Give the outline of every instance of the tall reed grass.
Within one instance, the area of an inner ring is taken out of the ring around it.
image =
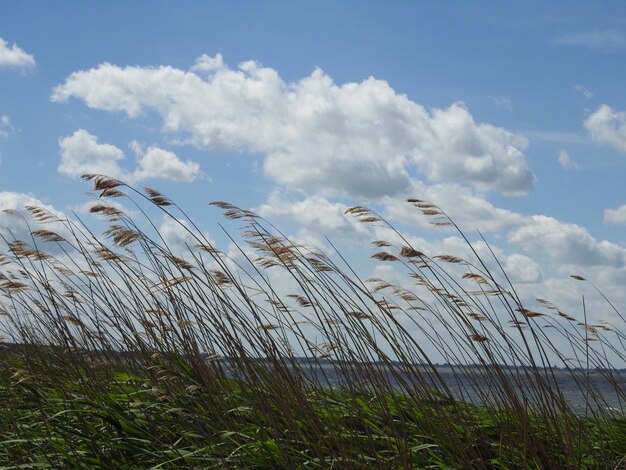
[[[27,239],[3,236],[5,248],[0,257],[1,324],[4,350],[0,353],[0,456],[4,468],[467,468],[620,468],[626,455],[625,379],[612,365],[626,360],[624,317],[615,309],[619,324],[591,324],[562,311],[548,300],[538,299],[543,311],[527,310],[502,269],[489,269],[497,259],[483,259],[443,210],[418,198],[407,201],[434,224],[450,226],[466,240],[470,261],[450,255],[428,256],[380,215],[364,207],[351,207],[346,214],[389,235],[373,241],[375,261],[391,264],[405,279],[399,284],[380,278],[362,280],[351,263],[338,252],[331,254],[295,243],[257,214],[222,201],[210,203],[239,224],[240,232],[224,230],[232,245],[228,254],[218,250],[178,205],[155,189],[139,190],[103,175],[86,175],[98,197],[89,211],[102,217],[108,226],[102,235],[93,234],[89,226],[34,206],[12,215],[30,228]],[[155,223],[163,214],[188,240],[184,250],[169,245]],[[574,408],[561,389],[563,373],[583,398],[583,408]],[[130,210],[122,210],[111,199],[122,201]],[[619,405],[606,401],[608,389]],[[571,282],[589,282],[577,274]]]

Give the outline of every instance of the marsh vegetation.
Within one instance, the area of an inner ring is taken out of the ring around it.
[[[619,468],[626,454],[625,379],[615,367],[626,359],[624,316],[597,290],[615,321],[597,324],[562,310],[547,299],[538,299],[542,310],[527,310],[495,258],[485,261],[442,209],[419,199],[409,199],[418,215],[452,228],[467,242],[468,260],[453,255],[425,253],[377,213],[364,207],[351,207],[346,214],[388,236],[373,240],[374,251],[363,255],[393,266],[403,281],[379,278],[361,279],[353,262],[336,251],[312,249],[294,242],[257,214],[222,201],[210,203],[239,228],[223,230],[231,243],[227,253],[219,250],[171,199],[151,188],[140,191],[106,176],[86,175],[97,197],[90,210],[108,225],[101,236],[86,225],[35,206],[13,216],[28,228],[27,237],[4,236],[0,278],[3,350],[0,354],[0,462],[4,468]],[[164,215],[186,236],[184,250],[169,245],[155,223]],[[563,373],[584,399],[582,408],[571,405],[562,389]],[[589,283],[576,273],[571,282]],[[447,362],[445,376],[436,362]]]

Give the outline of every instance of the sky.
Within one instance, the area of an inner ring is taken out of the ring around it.
[[[84,173],[104,173],[140,187],[155,187],[176,200],[217,243],[227,243],[217,227],[220,215],[205,204],[220,199],[257,211],[296,239],[325,246],[325,236],[355,257],[366,257],[371,234],[343,212],[354,203],[373,207],[431,254],[462,253],[464,244],[454,230],[433,226],[405,200],[411,196],[437,203],[486,254],[477,231],[484,235],[530,308],[537,297],[547,298],[580,315],[581,296],[594,291],[568,277],[577,273],[596,283],[618,308],[626,309],[626,98],[626,7],[623,2],[515,2],[360,2],[300,2],[144,2],[3,2],[0,6],[0,207],[17,209],[36,202],[87,220]],[[618,318],[603,302],[591,303],[590,317],[596,321]],[[394,275],[393,268],[362,263],[363,269]],[[0,232],[6,233],[15,222],[0,215]]]

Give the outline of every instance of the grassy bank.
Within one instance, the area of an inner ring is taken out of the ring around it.
[[[626,453],[626,422],[622,406],[610,409],[589,375],[600,374],[622,404],[626,393],[612,363],[625,360],[623,316],[615,310],[619,324],[591,324],[559,309],[547,299],[539,299],[543,312],[526,309],[495,259],[483,260],[468,242],[469,260],[450,255],[429,256],[377,214],[361,206],[346,212],[374,230],[374,260],[392,265],[405,280],[361,279],[339,253],[331,255],[293,243],[258,215],[223,202],[211,203],[241,225],[228,254],[220,252],[169,198],[150,188],[141,192],[110,178],[89,175],[99,199],[90,209],[109,225],[101,237],[82,225],[33,206],[15,218],[30,225],[27,239],[6,238],[2,261],[2,334],[8,344],[0,357],[0,461],[5,468],[301,468],[619,468]],[[550,366],[555,363],[571,374],[571,381],[585,398],[585,413],[575,412],[565,398]],[[464,387],[481,390],[480,405],[464,403],[440,375],[432,351],[449,364],[463,396]],[[170,246],[154,224],[164,214],[185,237],[185,248]],[[457,228],[441,209],[413,198],[414,209],[436,224]],[[486,372],[473,378],[464,371],[476,363]],[[132,217],[108,201],[113,197],[132,210]],[[571,282],[587,282],[578,274]],[[322,371],[333,372],[334,383]]]

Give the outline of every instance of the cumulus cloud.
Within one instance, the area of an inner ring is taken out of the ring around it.
[[[559,163],[562,168],[567,170],[574,169],[578,169],[578,165],[572,160],[570,156],[566,150],[561,150],[559,153],[558,157],[558,161]]]
[[[31,68],[35,66],[35,62],[34,57],[30,54],[28,54],[15,44],[11,45],[1,37],[0,40],[0,67],[6,67],[22,69]]]
[[[192,182],[200,173],[200,165],[191,161],[182,161],[173,152],[151,146],[144,150],[138,142],[134,141],[130,145],[131,149],[136,153],[138,161],[138,167],[133,173],[133,180],[142,180],[152,178],[158,178],[167,179],[184,182]]]
[[[524,193],[532,188],[534,177],[527,165],[523,152],[528,143],[525,139],[504,129],[477,122],[462,104],[456,103],[445,109],[429,110],[392,89],[386,81],[369,78],[359,83],[335,84],[331,78],[319,70],[295,82],[285,82],[276,71],[252,61],[244,62],[235,71],[225,65],[221,56],[202,56],[189,71],[168,67],[121,67],[106,63],[95,68],[71,74],[64,83],[53,90],[51,99],[60,103],[76,97],[92,108],[122,112],[131,118],[138,118],[146,112],[154,112],[162,118],[165,132],[183,135],[186,142],[209,149],[225,149],[251,152],[264,155],[264,171],[278,183],[312,194],[376,197],[397,194],[409,188],[413,172],[421,173],[433,181],[469,183],[482,190],[494,190],[506,193]]]
[[[603,104],[584,121],[584,126],[588,131],[593,139],[603,144],[612,146],[622,152],[626,152],[626,113],[614,111],[610,106]]]
[[[60,219],[66,219],[65,215],[50,205],[44,203],[31,194],[3,191],[0,194],[0,235],[10,240],[14,237],[20,240],[26,241],[30,240],[30,231],[39,228],[43,228],[55,231],[61,235],[70,238],[68,230],[60,223],[52,221],[42,225],[42,224],[34,220],[30,213],[24,209],[28,206],[39,207]],[[14,215],[17,211],[22,215]]]
[[[205,244],[212,245],[216,245],[207,232],[197,233],[186,220],[178,219],[174,219],[170,217],[164,217],[158,228],[159,233],[164,243],[172,253],[183,258],[188,256],[191,249],[198,245],[198,237]]]
[[[321,196],[312,196],[299,200],[290,199],[279,193],[273,193],[267,202],[257,209],[258,213],[272,221],[279,220],[290,222],[297,227],[296,240],[306,242],[312,242],[321,247],[325,243],[319,239],[320,234],[328,235],[332,240],[349,240],[350,245],[368,245],[374,239],[385,240],[398,246],[404,245],[408,242],[431,256],[443,254],[449,254],[476,262],[473,254],[465,240],[455,235],[438,240],[427,240],[414,234],[409,230],[402,230],[406,238],[402,238],[395,232],[378,224],[361,224],[354,216],[345,216],[346,205],[330,201]],[[495,231],[516,229],[526,225],[529,221],[529,217],[494,207],[467,188],[456,186],[436,185],[428,195],[433,196],[439,194],[446,207],[453,211],[457,206],[457,215],[465,214],[460,225],[470,233],[477,226],[483,231],[491,230]],[[483,241],[472,242],[472,247],[494,273],[500,273],[500,267],[494,258],[495,256],[511,280],[517,283],[539,283],[543,278],[542,269],[538,263],[530,257],[520,253],[508,253],[494,245],[489,246]],[[383,203],[383,211],[385,218],[395,224],[428,224],[429,219],[420,214],[413,205],[399,198],[386,198]],[[456,194],[455,204],[451,203]]]
[[[536,282],[543,277],[538,261],[550,271],[565,266],[583,272],[598,266],[626,269],[626,248],[608,241],[596,239],[583,227],[542,215],[526,215],[493,206],[479,194],[466,187],[455,185],[432,185],[413,184],[414,194],[409,194],[438,204],[470,238],[476,229],[484,233],[505,234],[509,249],[517,250],[522,249],[526,254],[519,253],[507,254],[495,246],[491,246],[507,272],[519,282]],[[298,236],[313,238],[315,234],[326,234],[333,238],[349,239],[355,243],[365,243],[374,237],[389,239],[389,235],[358,224],[350,217],[343,216],[347,205],[314,195],[297,201],[275,193],[257,211],[271,220],[281,219],[289,221],[299,228]],[[388,197],[380,199],[374,208],[380,210],[387,220],[402,227],[419,226],[427,227],[431,218],[424,216],[412,205],[399,198]],[[447,243],[438,249],[447,249],[451,254],[461,253],[465,247]],[[482,253],[487,259],[491,256],[485,246]],[[431,248],[437,246],[430,243]]]
[[[341,203],[334,203],[320,196],[311,196],[298,201],[293,200],[279,193],[273,193],[266,203],[257,208],[257,213],[270,220],[287,220],[297,226],[301,231],[308,232],[314,231],[332,238],[341,238],[353,240],[357,237],[363,239],[368,233],[367,229],[353,217],[346,216],[345,212],[348,206]]]
[[[581,266],[605,266],[622,267],[626,266],[626,249],[618,245],[605,240],[599,241],[590,235],[585,228],[578,225],[560,221],[551,217],[540,215],[536,215],[528,218],[526,224],[512,231],[508,238],[510,242],[520,246],[537,257],[553,260],[560,264],[569,264]]]
[[[477,263],[476,254],[496,279],[500,278],[500,282],[506,282],[501,273],[502,268],[511,281],[517,283],[533,283],[540,282],[543,278],[542,270],[538,263],[527,256],[519,253],[508,253],[493,244],[488,244],[481,240],[472,242],[470,248],[465,240],[457,236],[451,236],[440,241],[428,243],[421,242],[418,246],[423,247],[430,256],[445,254],[459,257],[473,263]],[[465,271],[462,268],[459,274]]]
[[[498,260],[501,260],[502,268],[512,282],[529,283],[536,283],[542,281],[543,277],[542,270],[538,263],[527,256],[516,253],[514,253],[503,258],[498,257]]]
[[[435,204],[445,211],[463,230],[479,230],[483,232],[499,232],[517,227],[525,223],[525,216],[506,209],[496,207],[484,198],[485,197],[474,190],[457,184],[442,184],[428,185],[418,182],[413,182],[410,192],[407,192],[406,197],[417,197]],[[425,218],[413,205],[407,203],[405,198],[397,198],[387,197],[380,200],[384,206],[385,215],[392,220],[409,224],[419,224],[425,227],[430,225],[429,219]]]
[[[59,144],[61,156],[61,160],[58,171],[69,176],[80,176],[86,173],[98,173],[121,179],[125,176],[123,171],[119,166],[118,162],[124,159],[124,155],[123,151],[115,146],[108,144],[99,144],[97,137],[83,129],[79,129],[71,135],[60,139]]]
[[[139,216],[140,212],[134,209],[129,208],[117,200],[110,198],[104,202],[100,197],[95,199],[86,201],[82,203],[74,205],[70,207],[72,213],[81,214],[90,214],[97,218],[100,215],[91,213],[92,206],[100,206],[104,204],[119,210],[123,212],[127,215],[132,218]]]
[[[625,204],[615,209],[606,209],[604,212],[604,219],[603,219],[605,223],[616,224],[626,224],[626,204]]]
[[[428,110],[395,90],[385,81],[369,78],[358,83],[337,84],[319,69],[294,83],[283,80],[275,70],[248,61],[231,70],[220,55],[201,57],[189,71],[168,67],[121,67],[109,64],[71,74],[64,83],[53,90],[52,99],[60,103],[76,97],[93,109],[124,113],[133,120],[154,112],[163,122],[163,130],[176,140],[206,149],[248,152],[264,157],[263,169],[270,178],[287,187],[275,191],[256,211],[270,219],[287,219],[301,234],[348,238],[358,243],[370,239],[365,226],[345,217],[342,196],[369,198],[391,221],[410,224],[426,222],[411,205],[399,201],[412,196],[430,200],[442,207],[464,229],[506,234],[506,250],[491,247],[513,280],[537,287],[556,267],[565,265],[579,272],[626,272],[626,248],[594,238],[582,227],[542,215],[530,216],[494,206],[486,198],[485,191],[524,193],[531,189],[535,179],[524,157],[527,139],[508,130],[477,122],[462,102],[444,109]],[[593,138],[626,151],[624,116],[603,105],[584,122]],[[138,160],[137,169],[125,174],[160,174],[152,165],[152,149],[131,143]],[[162,228],[170,243],[183,251],[186,241],[179,227],[165,223]],[[162,167],[182,179],[193,172],[161,154]],[[563,143],[584,142],[584,136],[543,132],[543,139]],[[575,164],[565,150],[558,156],[561,166],[573,168]],[[106,153],[113,168],[121,168],[117,152]],[[455,244],[448,240],[441,244],[439,253],[453,252]],[[477,243],[476,250],[489,258],[488,246]],[[437,249],[436,244],[417,240],[422,245]]]
[[[189,182],[194,180],[200,173],[200,168],[197,163],[190,161],[182,161],[172,152],[152,146],[144,150],[139,143],[132,141],[130,146],[137,156],[137,167],[131,173],[120,166],[120,162],[125,159],[124,151],[113,145],[98,143],[98,138],[82,128],[70,135],[60,139],[59,143],[61,158],[58,171],[69,176],[75,177],[87,173],[96,173],[108,175],[131,183],[153,178],[158,178]]]

